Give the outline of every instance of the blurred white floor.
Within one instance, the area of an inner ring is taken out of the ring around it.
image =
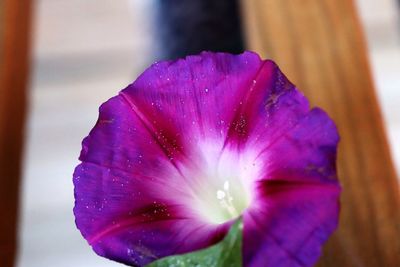
[[[20,236],[21,246],[18,267],[81,267],[122,266],[95,255],[76,229],[72,212],[73,198],[72,172],[76,164],[82,138],[87,134],[96,121],[98,106],[133,80],[151,62],[152,41],[150,15],[153,0],[125,0],[121,1],[105,0],[37,0],[35,28],[34,69],[31,92],[31,99],[26,148]],[[397,167],[400,165],[400,61],[399,22],[394,0],[358,0],[359,5],[369,41],[371,62]]]
[[[398,175],[400,175],[400,15],[400,2],[393,0],[357,0],[359,11],[363,24],[365,33],[368,41],[370,61],[373,75],[375,82],[378,96],[383,114],[393,158]]]
[[[23,267],[81,267],[122,266],[95,255],[75,227],[72,211],[74,201],[73,197],[72,172],[77,163],[82,138],[86,135],[97,120],[99,104],[105,101],[127,85],[151,63],[152,40],[150,35],[152,26],[148,19],[151,1],[77,0],[38,0],[36,8],[34,51],[33,66],[34,70],[30,95],[31,99],[26,148],[20,236],[21,245],[18,266]]]

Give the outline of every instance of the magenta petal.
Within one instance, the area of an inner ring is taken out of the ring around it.
[[[287,266],[294,267],[313,266],[321,254],[322,245],[336,228],[339,209],[338,198],[340,189],[333,185],[300,184],[271,181],[262,184],[264,195],[259,204],[246,212],[244,216],[244,266],[255,267],[263,266],[268,267],[280,267]]]
[[[269,143],[259,156],[264,165],[263,170],[265,176],[260,176],[255,188],[257,196],[255,201],[245,214],[244,219],[244,256],[245,266],[264,266],[268,267],[291,266],[313,266],[321,254],[321,247],[336,228],[338,223],[340,187],[337,180],[335,167],[336,149],[338,138],[337,130],[333,123],[325,113],[319,109],[314,109],[298,121],[296,125],[282,135],[274,143]]]
[[[269,61],[263,62],[255,53],[247,52],[240,55],[233,55],[222,53],[210,53],[204,52],[200,55],[189,57],[172,62],[161,62],[155,64],[147,70],[130,86],[121,93],[133,106],[138,107],[147,119],[150,128],[162,128],[168,136],[174,136],[180,145],[192,147],[199,139],[226,138],[231,130],[238,127],[239,114],[241,110],[246,110],[245,105],[254,106],[258,103],[250,103],[255,97],[248,99],[249,92],[253,92],[255,79],[262,73],[263,82],[271,82],[269,78],[273,63]],[[178,134],[191,135],[191,139],[182,140]],[[261,90],[257,90],[257,96],[268,93],[260,86]],[[261,103],[263,98],[259,97],[257,102]],[[173,129],[166,126],[173,125]]]
[[[206,53],[171,62],[159,62],[150,67],[132,84],[101,106],[98,122],[84,142],[80,158],[82,162],[75,170],[74,179],[76,201],[74,211],[78,228],[99,255],[130,265],[142,266],[162,257],[197,250],[214,244],[223,238],[237,213],[243,212],[244,226],[243,254],[245,266],[311,266],[320,254],[321,246],[336,227],[338,216],[338,201],[340,189],[336,176],[335,162],[338,137],[337,131],[331,119],[320,109],[309,110],[308,100],[287,80],[273,61],[262,61],[256,54],[249,52],[238,55]],[[220,204],[224,206],[223,216],[219,217]],[[231,204],[229,192],[233,195]]]
[[[184,203],[188,203],[190,196],[181,175],[177,169],[165,155],[163,150],[150,134],[142,125],[138,116],[132,113],[131,108],[122,97],[116,97],[101,106],[99,119],[95,127],[84,141],[80,159],[84,162],[77,167],[74,174],[75,194],[76,204],[74,210],[77,225],[84,236],[98,254],[120,262],[135,266],[142,266],[158,258],[174,254],[187,252],[206,247],[222,239],[230,224],[216,225],[210,225],[198,219]]]

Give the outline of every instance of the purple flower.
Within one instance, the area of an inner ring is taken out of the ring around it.
[[[338,220],[340,187],[337,180],[335,164],[338,135],[335,125],[325,112],[318,108],[309,109],[308,101],[285,77],[274,62],[261,60],[257,54],[249,52],[238,55],[205,52],[185,59],[155,63],[132,84],[102,105],[97,123],[83,142],[80,160],[74,174],[76,223],[84,237],[99,255],[133,266],[143,266],[162,257],[189,252],[205,248],[222,240],[236,218],[243,218],[243,265],[247,267],[312,266],[321,254],[321,247],[336,227]]]

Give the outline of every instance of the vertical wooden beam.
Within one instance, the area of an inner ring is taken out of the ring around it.
[[[324,255],[320,261],[319,266],[344,267],[357,266],[392,267],[400,266],[400,215],[399,186],[391,159],[378,103],[376,97],[368,63],[365,42],[352,0],[242,0],[242,5],[245,24],[245,32],[248,48],[276,61],[287,75],[310,99],[312,104],[324,108],[337,123],[341,137],[338,158],[338,170],[343,189],[341,218],[338,230],[325,247]]]
[[[29,54],[29,39],[31,7],[31,1],[27,0],[0,0],[0,217],[0,266],[5,267],[10,267],[14,266],[17,243],[16,239],[17,231],[19,190],[21,170],[21,158],[24,133],[23,135],[26,104],[26,90],[28,78]]]

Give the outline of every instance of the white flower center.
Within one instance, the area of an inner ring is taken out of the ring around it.
[[[227,149],[221,154],[218,149],[219,146],[213,146],[205,144],[201,146],[203,151],[203,155],[205,160],[205,171],[200,178],[200,185],[197,185],[194,191],[196,192],[194,207],[197,212],[207,221],[213,223],[220,224],[240,216],[245,209],[249,207],[251,200],[251,185],[254,181],[257,173],[257,169],[255,164],[247,159],[251,158],[249,153],[240,155]]]
[[[225,181],[223,188],[223,192],[222,190],[217,190],[216,194],[221,208],[224,209],[222,213],[228,213],[226,217],[229,219],[229,217],[232,218],[239,216],[242,211],[247,207],[246,203],[246,199],[243,199],[244,195],[240,198],[241,197],[236,197],[234,198],[229,189],[229,181]]]

